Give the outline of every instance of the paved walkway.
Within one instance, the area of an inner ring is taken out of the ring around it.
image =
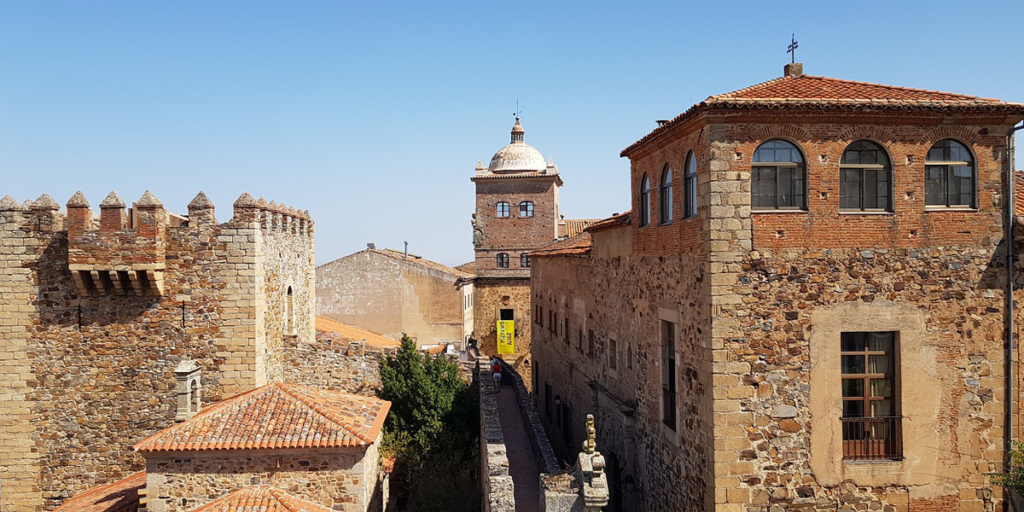
[[[509,471],[514,483],[514,495],[517,512],[539,512],[540,506],[540,488],[538,468],[522,418],[513,388],[509,386],[503,386],[498,396],[498,409],[509,465]]]

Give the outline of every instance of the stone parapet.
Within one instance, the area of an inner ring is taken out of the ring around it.
[[[485,357],[479,357],[476,362],[473,379],[477,382],[479,393],[480,427],[480,459],[481,465],[480,480],[484,512],[512,512],[516,510],[513,481],[509,471],[509,464],[499,416],[496,392],[491,375],[489,360]]]
[[[538,471],[542,473],[552,473],[558,471],[559,467],[555,453],[547,436],[540,416],[534,404],[533,398],[527,390],[522,376],[510,365],[502,360],[503,377],[508,375],[512,382],[521,415],[537,465]]]

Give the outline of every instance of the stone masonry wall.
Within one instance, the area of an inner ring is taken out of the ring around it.
[[[380,361],[395,349],[388,350],[368,345],[360,341],[322,339],[310,342],[296,338],[290,338],[285,341],[283,368],[283,378],[285,382],[341,391],[348,393],[374,397],[381,385],[380,372]]]
[[[564,460],[573,460],[584,439],[586,414],[595,414],[598,444],[607,460],[613,510],[704,510],[708,496],[712,441],[710,419],[710,359],[704,344],[710,323],[705,296],[708,282],[704,263],[698,254],[682,256],[632,256],[608,258],[537,257],[533,269],[534,305],[557,313],[558,325],[555,331],[537,325],[531,349],[536,365],[534,399],[552,440]],[[661,422],[662,373],[661,320],[676,323],[677,429],[675,433]],[[627,492],[625,482],[632,480],[636,491]],[[612,340],[616,342],[612,369]]]
[[[189,225],[167,226],[138,236],[155,237],[162,257],[163,292],[143,289],[143,295],[98,275],[101,289],[83,290],[69,270],[69,247],[78,247],[80,234],[98,240],[78,263],[112,271],[129,264],[132,226],[104,224],[96,239],[96,223],[86,205],[74,200],[76,238],[69,242],[58,204],[46,195],[36,202],[36,209],[26,209],[7,198],[0,202],[0,260],[13,278],[0,283],[0,306],[5,312],[0,338],[5,369],[0,376],[0,446],[8,447],[0,457],[0,476],[4,483],[0,509],[14,511],[47,510],[83,490],[127,476],[142,467],[142,459],[130,450],[131,443],[173,423],[176,405],[174,367],[183,359],[195,359],[203,369],[203,398],[208,404],[265,382],[267,357],[256,341],[266,339],[254,305],[258,299],[255,285],[262,238],[256,219],[261,208],[254,200],[250,210],[243,200],[230,223],[217,224],[212,207],[203,195],[191,204]],[[303,219],[303,230],[289,236],[295,240],[292,251],[303,253],[312,274],[312,224]],[[312,332],[311,303],[299,307],[310,320],[307,332]],[[106,237],[109,253],[101,252]]]
[[[506,448],[500,422],[496,392],[491,375],[489,360],[485,357],[480,357],[473,369],[473,378],[476,382],[478,391],[480,418],[480,481],[484,512],[511,512],[515,510],[514,484],[510,474]]]
[[[1002,507],[1000,490],[991,488],[982,473],[1000,470],[1005,439],[1004,352],[1003,348],[1005,264],[1001,205],[1005,184],[1005,131],[998,126],[1003,120],[930,116],[874,118],[864,113],[844,119],[805,117],[781,121],[735,115],[710,129],[711,221],[723,227],[711,231],[715,322],[711,340],[715,364],[716,503],[719,510],[767,511],[775,506],[788,509],[987,510]],[[896,392],[902,411],[904,455],[901,461],[868,464],[843,462],[841,446],[832,440],[839,432],[838,371],[823,372],[837,357],[839,335],[844,331],[896,330],[902,380]],[[749,160],[757,144],[773,137],[798,143],[808,162],[808,212],[750,213]],[[894,213],[879,215],[838,213],[838,165],[843,147],[860,138],[875,140],[888,151],[894,168]],[[922,162],[929,146],[945,137],[966,142],[977,158],[978,211],[925,211]],[[751,226],[728,230],[725,226],[753,219]]]
[[[154,512],[187,512],[243,487],[253,485],[268,485],[279,488],[297,497],[343,512],[366,512],[379,490],[379,465],[376,443],[366,449],[299,451],[263,451],[247,452],[244,456],[234,453],[219,454],[181,453],[170,455],[151,455],[146,460],[148,509]]]
[[[501,309],[513,309],[515,325],[515,353],[511,355],[502,355],[503,360],[511,364],[523,377],[528,386],[531,386],[530,349],[532,330],[530,299],[530,281],[522,279],[477,279],[474,285],[474,305],[475,335],[478,340],[480,353],[490,355],[497,355],[497,321]]]

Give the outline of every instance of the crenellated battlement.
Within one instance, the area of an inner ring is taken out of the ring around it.
[[[95,215],[88,200],[79,190],[66,203],[66,214],[60,211],[60,205],[46,193],[35,200],[20,204],[8,195],[0,201],[0,229],[13,230],[18,229],[41,234],[66,231],[68,243],[68,265],[80,296],[126,295],[145,296],[162,296],[164,292],[168,231],[201,230],[213,227],[237,229],[259,229],[265,236],[286,235],[313,238],[313,224],[308,211],[301,211],[243,193],[235,202],[233,216],[227,223],[217,224],[214,203],[201,191],[188,205],[188,214],[183,216],[170,213],[151,192],[147,191],[130,207],[112,190],[99,205],[99,216]]]

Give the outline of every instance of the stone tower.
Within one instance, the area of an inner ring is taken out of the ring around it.
[[[515,356],[505,355],[505,359],[527,374],[531,321],[529,252],[549,244],[557,237],[559,213],[559,187],[563,184],[556,167],[552,161],[545,162],[541,152],[524,142],[525,131],[517,117],[509,144],[497,151],[486,168],[479,162],[472,180],[476,185],[476,209],[473,222],[476,272],[474,298],[475,333],[483,353],[497,354],[497,320],[514,320]]]

